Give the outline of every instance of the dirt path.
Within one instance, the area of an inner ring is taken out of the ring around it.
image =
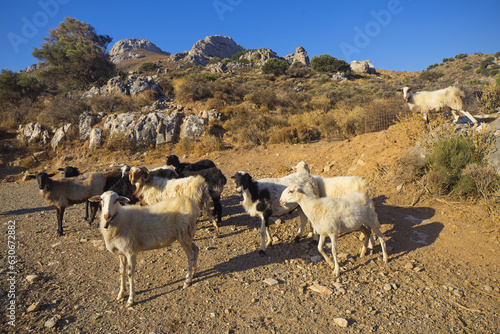
[[[404,145],[389,131],[355,137],[352,141],[287,146],[279,145],[247,150],[225,151],[209,155],[230,179],[223,197],[224,216],[220,239],[214,239],[210,223],[204,219],[200,222],[195,241],[200,248],[199,268],[191,287],[182,289],[187,263],[185,255],[177,243],[166,249],[139,254],[136,275],[136,304],[127,310],[122,302],[115,301],[119,285],[118,260],[105,250],[99,230],[83,221],[84,205],[68,208],[65,217],[65,235],[57,238],[55,210],[46,206],[38,193],[36,181],[0,185],[0,225],[3,229],[0,256],[3,264],[0,279],[2,307],[2,332],[123,333],[333,333],[489,333],[500,332],[500,273],[500,248],[497,234],[488,232],[493,224],[481,207],[425,198],[411,208],[412,194],[396,190],[396,185],[383,176]],[[272,227],[274,244],[263,258],[258,255],[260,241],[258,220],[244,213],[230,176],[239,170],[246,170],[256,178],[282,175],[300,160],[308,161],[313,173],[332,176],[354,174],[367,178],[374,192],[373,196],[389,249],[389,265],[383,266],[379,245],[374,253],[364,258],[357,257],[362,243],[353,232],[339,238],[341,277],[335,280],[324,259],[314,263],[319,253],[308,237],[299,243],[293,242],[298,226],[298,218],[294,217]],[[9,325],[10,277],[7,265],[9,221],[15,221],[15,309],[15,327]],[[326,287],[331,294],[324,294],[313,291],[316,286]],[[347,328],[342,328],[335,321],[335,317],[347,320]],[[28,308],[38,302],[38,311],[28,312]],[[37,279],[29,284],[27,275],[38,275]],[[56,321],[51,330],[46,327],[50,318]],[[322,172],[326,165],[330,171]]]

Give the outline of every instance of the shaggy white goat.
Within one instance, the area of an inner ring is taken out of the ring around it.
[[[209,208],[210,194],[209,196],[208,185],[202,176],[191,176],[179,179],[170,179],[157,176],[152,177],[147,168],[143,167],[139,168],[133,167],[128,171],[130,180],[136,187],[134,195],[138,198],[142,205],[149,205],[154,204],[164,199],[179,196],[185,196],[191,198],[199,207],[203,209],[215,229],[215,236],[219,236],[219,231],[217,223],[212,213]]]
[[[331,177],[329,178],[316,175],[311,175],[317,183],[319,191],[319,197],[340,197],[353,192],[358,191],[370,195],[371,189],[368,183],[364,178],[357,176],[347,176]],[[294,168],[299,172],[305,172],[309,173],[310,171],[308,164],[301,160]],[[369,240],[369,248],[373,250],[374,243],[374,239],[372,235]]]
[[[81,177],[68,179],[54,180],[50,178],[55,175],[42,172],[37,175],[38,184],[40,191],[40,195],[43,197],[47,204],[56,208],[58,225],[57,231],[57,235],[60,236],[63,234],[63,218],[66,207],[75,204],[86,202],[90,197],[103,192],[106,183],[106,179],[104,175],[100,173],[91,173],[85,176],[85,180]]]
[[[309,192],[315,197],[319,194],[316,182],[308,173],[296,173],[280,178],[266,178],[256,181],[246,172],[241,171],[232,176],[235,180],[237,188],[237,192],[242,193],[243,197],[242,205],[250,216],[257,216],[261,218],[261,246],[260,255],[264,255],[266,247],[272,243],[272,239],[268,225],[268,221],[271,216],[278,216],[292,211],[297,208],[298,204],[288,204],[282,205],[279,201],[282,191],[288,186],[294,184],[303,186],[305,190]],[[298,210],[301,222],[297,236],[300,236],[307,222],[307,218],[299,207]]]
[[[360,257],[365,256],[370,232],[370,228],[378,236],[382,249],[384,262],[387,263],[388,259],[384,237],[379,228],[378,218],[371,200],[367,194],[359,192],[354,192],[338,198],[334,197],[316,198],[308,194],[299,186],[290,186],[285,189],[282,194],[280,200],[281,204],[297,203],[302,209],[305,214],[320,237],[318,245],[318,250],[323,256],[329,265],[334,268],[333,273],[336,277],[340,275],[340,269],[337,258],[337,238],[339,234],[352,231],[361,230],[365,234],[365,238],[361,252]],[[323,248],[326,236],[330,237],[332,244],[332,253],[334,261],[333,263]]]
[[[413,92],[411,87],[404,87],[399,90],[403,92],[403,96],[409,107],[412,112],[421,112],[426,123],[428,123],[428,114],[431,112],[441,112],[449,110],[453,113],[454,119],[453,123],[457,122],[459,118],[457,111],[465,115],[477,126],[477,120],[468,112],[463,110],[463,98],[465,97],[465,93],[461,89],[451,86],[444,89],[433,91],[429,91]]]
[[[178,240],[188,259],[188,266],[187,273],[183,288],[187,287],[191,282],[197,266],[197,260],[200,249],[194,244],[193,240],[196,228],[196,220],[200,213],[200,209],[195,202],[188,198],[183,196],[167,199],[149,207],[133,206],[122,206],[118,203],[128,203],[128,198],[120,196],[110,190],[101,195],[92,197],[88,200],[102,203],[102,210],[100,227],[107,249],[112,253],[118,255],[120,262],[120,289],[116,300],[122,300],[125,292],[125,272],[128,268],[129,296],[126,306],[131,306],[134,302],[134,275],[137,253],[144,251],[166,247]]]

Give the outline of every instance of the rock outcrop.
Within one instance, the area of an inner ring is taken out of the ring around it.
[[[310,65],[310,61],[306,51],[303,47],[299,46],[296,49],[295,53],[290,54],[284,57],[289,63],[291,66],[295,63],[301,64],[307,67],[311,66]]]
[[[278,56],[275,52],[270,49],[266,48],[259,48],[261,49],[250,50],[248,51],[239,58],[241,60],[245,60],[252,64],[256,66],[261,66],[269,59],[274,58],[278,58]]]
[[[206,66],[208,63],[210,58],[214,57],[218,57],[222,59],[229,58],[234,54],[245,50],[245,48],[237,44],[231,37],[216,35],[214,36],[208,36],[194,44],[192,48],[187,54],[183,53],[174,55],[175,59],[181,60],[192,63],[196,65]]]
[[[371,64],[369,60],[359,61],[355,61],[350,62],[351,70],[351,71],[357,74],[374,74],[377,72],[376,71],[375,67]]]
[[[56,150],[63,143],[67,140],[71,140],[73,137],[75,130],[74,126],[70,123],[67,124],[61,127],[56,130],[50,144],[53,150]]]
[[[42,144],[46,144],[49,142],[50,138],[48,130],[44,129],[40,123],[29,123],[24,126],[20,125],[18,131],[17,140],[21,143],[26,145],[27,144],[38,142]]]
[[[88,91],[82,94],[82,98],[88,98],[100,95],[113,95],[134,96],[147,90],[154,90],[158,95],[162,96],[163,94],[160,88],[155,84],[156,75],[150,76],[140,76],[130,75],[125,82],[120,76],[116,76],[110,79],[105,86],[99,88],[93,87]]]
[[[93,114],[86,112],[84,112],[80,115],[79,120],[79,138],[82,140],[87,140],[93,127],[100,122],[104,115],[103,113]]]
[[[111,49],[110,48],[109,54],[111,57],[125,53],[134,50],[141,49],[149,51],[166,55],[170,55],[170,53],[162,50],[154,44],[148,40],[142,39],[130,38],[132,39],[124,39],[119,41],[115,43]]]

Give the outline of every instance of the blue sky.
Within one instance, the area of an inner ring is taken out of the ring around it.
[[[113,39],[108,49],[117,41],[128,38],[143,38],[149,40],[165,51],[176,53],[191,49],[193,44],[206,36],[217,35],[230,36],[237,43],[248,49],[261,47],[273,49],[280,57],[293,52],[298,45],[304,47],[311,59],[314,55],[328,54],[347,61],[369,59],[376,68],[383,69],[415,71],[423,70],[428,66],[460,53],[495,53],[500,51],[500,0],[475,1],[465,0],[384,0],[276,1],[246,0],[157,1],[145,0],[141,2],[125,0],[119,1],[38,0],[3,1],[0,17],[0,68],[17,71],[37,62],[31,55],[34,47],[39,47],[50,28],[54,28],[68,16],[91,24],[99,34],[110,35]]]

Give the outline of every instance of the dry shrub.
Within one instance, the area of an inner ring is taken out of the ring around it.
[[[273,144],[280,143],[290,144],[305,143],[313,141],[319,139],[320,135],[319,131],[315,128],[309,127],[304,124],[303,124],[282,128],[278,130],[269,137],[269,143]]]
[[[260,145],[266,143],[268,138],[267,131],[276,124],[276,119],[268,115],[257,112],[252,112],[243,107],[230,108],[225,108],[223,112],[225,116],[231,115],[229,119],[224,124],[224,130],[227,130],[226,137],[233,143],[239,145]]]
[[[44,100],[44,109],[38,118],[39,122],[48,127],[56,126],[60,126],[67,123],[78,124],[78,121],[80,114],[89,109],[85,102],[80,97],[76,97],[60,94]]]
[[[119,95],[105,95],[101,96],[98,96],[87,99],[86,102],[92,109],[96,114],[101,112],[107,114],[115,112],[130,112],[137,108],[135,101],[130,97],[123,96]]]
[[[277,97],[275,91],[270,89],[264,89],[256,91],[255,91],[248,93],[250,94],[245,95],[244,100],[253,103],[258,106],[260,107],[264,106],[270,109],[274,107],[277,102]]]
[[[403,112],[398,116],[394,126],[394,129],[402,135],[413,145],[418,141],[427,128],[420,114],[420,113]]]
[[[175,146],[175,154],[179,155],[188,155],[193,153],[196,142],[195,140],[185,138],[181,138],[177,144]]]
[[[151,90],[146,90],[134,96],[134,100],[135,100],[139,108],[145,106],[149,106],[159,98],[159,94],[155,91],[150,89]]]
[[[394,170],[394,174],[391,178],[395,184],[409,184],[414,183],[421,179],[425,172],[425,168],[426,166],[425,161],[421,154],[417,150],[409,149],[401,154],[397,159]]]
[[[121,133],[114,133],[108,137],[105,143],[104,148],[105,148],[110,151],[129,151],[127,152],[134,151],[137,147],[137,143],[129,138],[128,135]]]
[[[201,156],[211,152],[220,151],[223,149],[223,145],[220,138],[217,137],[212,135],[207,135],[203,136],[195,143],[194,148],[194,153],[199,156]]]
[[[209,99],[208,99],[205,105],[207,109],[212,110],[210,109],[214,109],[218,111],[222,110],[225,106],[225,105],[224,101],[218,98],[211,98]]]
[[[470,177],[474,181],[476,190],[479,197],[483,199],[487,203],[492,203],[497,197],[498,192],[500,189],[500,181],[499,177],[493,169],[487,166],[480,165],[476,163],[474,163],[466,166],[463,171],[463,175]]]
[[[481,88],[480,92],[477,96],[477,107],[482,114],[488,114],[495,113],[500,106],[500,84],[496,83],[492,83],[488,85]]]
[[[333,120],[336,124],[339,135],[344,138],[348,138],[359,135],[364,133],[365,125],[365,111],[362,107],[358,106],[352,107],[354,108],[339,106],[341,107],[337,108],[332,112],[333,116]]]

